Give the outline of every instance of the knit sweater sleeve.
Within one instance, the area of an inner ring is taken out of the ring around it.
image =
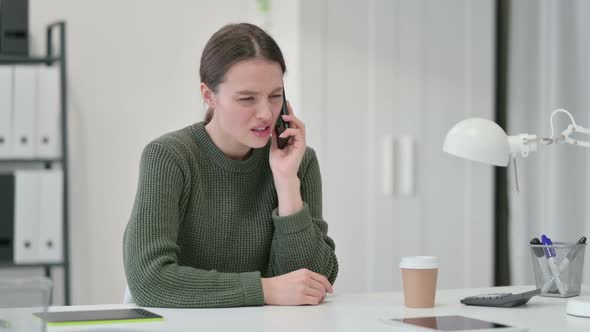
[[[338,270],[338,263],[335,253],[335,242],[327,235],[328,225],[322,216],[322,189],[319,165],[314,149],[308,148],[306,152],[308,161],[307,166],[300,174],[301,182],[301,193],[304,206],[300,211],[288,216],[278,216],[276,208],[273,212],[272,217],[274,221],[275,229],[273,237],[268,273],[272,275],[280,275],[300,269],[305,268],[324,275],[333,284],[337,276]]]
[[[152,142],[143,151],[141,162],[138,189],[130,221],[126,228],[124,242],[124,265],[130,291],[135,302],[140,306],[200,308],[207,307],[230,307],[260,305],[264,304],[260,272],[232,273],[221,273],[214,270],[209,271],[179,265],[178,258],[180,251],[177,241],[180,224],[182,194],[185,182],[182,164],[171,148],[157,142]]]

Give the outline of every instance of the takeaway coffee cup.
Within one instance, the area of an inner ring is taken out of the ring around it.
[[[412,256],[402,258],[400,265],[402,275],[405,303],[406,307],[413,308],[430,308],[434,307],[436,288],[437,276],[439,265],[438,258],[433,256]]]

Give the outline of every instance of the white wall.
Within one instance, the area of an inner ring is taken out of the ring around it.
[[[398,265],[401,257],[407,255],[438,255],[441,261],[439,284],[441,288],[492,285],[492,247],[493,205],[492,168],[453,157],[442,152],[443,138],[453,124],[466,117],[493,117],[493,1],[448,0],[443,2],[435,0],[302,0],[301,11],[301,101],[304,106],[309,139],[318,152],[322,173],[324,192],[324,214],[335,242],[340,271],[336,287],[341,291],[401,290],[401,279]],[[399,181],[410,179],[397,170],[409,160],[414,192],[406,196],[400,194]],[[395,162],[385,170],[393,173],[393,193],[383,193],[382,184],[385,179],[383,161],[391,153]],[[407,135],[413,140],[414,156],[397,154],[400,139]],[[386,137],[392,137],[396,146],[385,152],[381,148]]]

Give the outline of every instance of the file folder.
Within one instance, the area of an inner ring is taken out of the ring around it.
[[[44,158],[60,158],[61,154],[61,134],[60,127],[61,121],[60,111],[61,107],[60,98],[60,75],[59,66],[55,65],[53,66],[40,66],[37,77],[37,103],[36,107],[37,111],[36,150],[37,157]]]
[[[0,68],[0,159],[6,159],[11,157],[12,143],[12,126],[13,80],[13,67],[11,66],[2,65]]]
[[[13,104],[13,158],[28,159],[35,157],[35,124],[36,86],[37,66],[32,66],[20,65],[14,67]]]
[[[41,173],[40,195],[39,244],[39,261],[45,263],[59,263],[63,261],[63,234],[62,230],[63,212],[63,174],[62,170],[49,170]]]
[[[39,262],[39,237],[40,197],[41,179],[39,171],[19,170],[15,172],[15,207],[14,230],[14,263],[18,264],[35,263]]]

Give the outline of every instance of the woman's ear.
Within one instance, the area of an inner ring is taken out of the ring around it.
[[[201,82],[200,87],[203,99],[210,109],[215,109],[216,104],[215,106],[216,101],[215,98],[215,94],[205,83]]]

